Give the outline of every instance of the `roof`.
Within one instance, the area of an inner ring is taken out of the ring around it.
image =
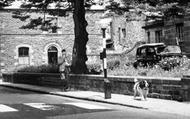
[[[165,46],[165,44],[163,43],[149,43],[147,44],[143,44],[138,47],[141,48],[139,47],[151,46]]]
[[[141,27],[146,30],[147,29],[159,27],[163,27],[164,25],[164,21],[162,20],[155,20],[153,21],[149,22],[151,21],[147,22],[146,22],[145,26]]]
[[[168,45],[165,49],[163,53],[181,53],[181,50],[179,46],[177,45]]]

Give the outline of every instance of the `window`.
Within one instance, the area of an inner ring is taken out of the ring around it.
[[[20,47],[18,50],[18,55],[19,59],[18,57],[19,63],[20,64],[29,64],[29,48],[27,47]]]
[[[126,38],[126,29],[124,28],[122,28],[122,38]]]
[[[157,30],[159,31],[155,31],[155,39],[156,43],[160,43],[162,41],[161,37],[162,39],[162,30]]]
[[[154,48],[150,47],[147,47],[146,51],[147,49],[147,55],[146,53],[147,57],[152,57],[155,53],[155,52]]]
[[[150,32],[147,32],[148,42],[149,44],[150,42]]]
[[[58,51],[56,47],[55,46],[51,46],[48,50],[48,64],[57,64],[58,58]]]
[[[184,40],[183,39],[183,23],[179,23],[181,24],[176,24],[176,35],[178,36],[176,36],[179,40],[180,41]]]
[[[118,29],[118,31],[119,43],[122,43],[120,30],[121,30],[120,26]]]
[[[142,57],[146,57],[146,48],[142,48],[141,51],[139,48],[140,51],[138,55]]]
[[[146,48],[144,48],[141,50],[141,54],[146,54]]]

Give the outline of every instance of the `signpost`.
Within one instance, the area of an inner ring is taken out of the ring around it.
[[[107,77],[107,67],[106,52],[106,35],[105,31],[106,33],[106,28],[102,28],[103,40],[103,52],[100,53],[100,59],[104,60],[103,61],[103,65],[104,77],[104,85],[105,99],[110,99],[111,97],[111,84]]]

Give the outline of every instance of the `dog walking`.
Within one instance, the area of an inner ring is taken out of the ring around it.
[[[133,88],[134,92],[134,98],[135,100],[137,95],[139,95],[141,98],[141,100],[147,100],[147,96],[149,91],[149,85],[147,81],[145,80],[139,81],[136,79],[135,78],[135,83]]]

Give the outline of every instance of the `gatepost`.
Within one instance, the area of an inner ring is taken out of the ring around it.
[[[190,76],[183,76],[181,79],[181,95],[180,93],[181,97],[182,95],[183,101],[190,101]]]

